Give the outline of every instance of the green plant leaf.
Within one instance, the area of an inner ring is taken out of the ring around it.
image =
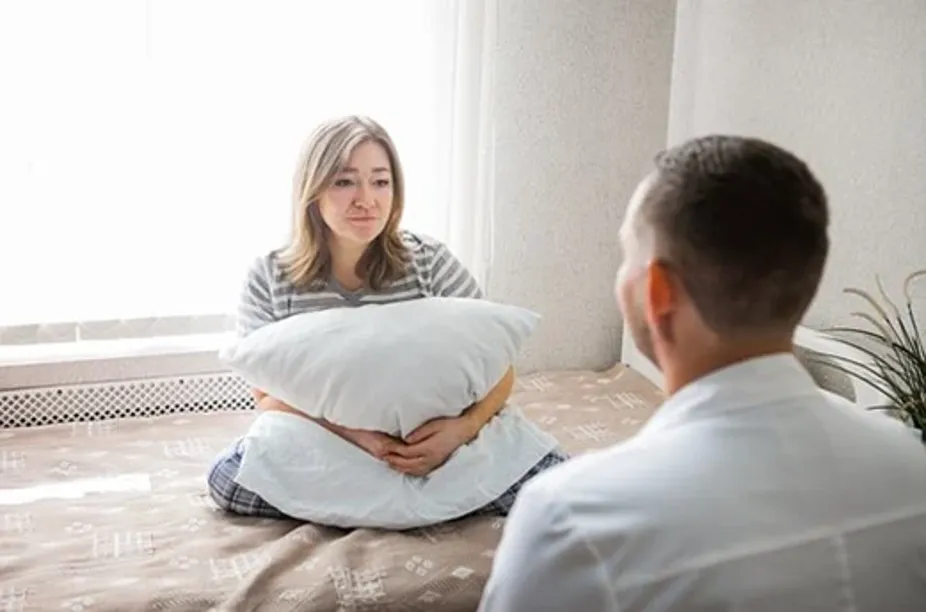
[[[863,319],[871,324],[876,329],[877,329],[884,342],[888,342],[893,341],[893,337],[896,336],[889,328],[887,325],[883,324],[877,320],[870,314],[862,312],[852,312],[851,316]]]
[[[883,386],[880,374],[875,370],[869,366],[850,359],[835,355],[828,355],[828,359],[816,359],[810,358],[809,361],[816,363],[824,367],[830,368],[842,373],[854,379],[859,380],[867,384],[885,396],[895,405],[900,401],[901,396],[888,386]],[[834,359],[838,361],[844,361],[850,363],[871,376],[871,378],[867,378],[861,375],[858,370],[854,370],[832,361]]]
[[[915,351],[895,341],[889,340],[878,334],[869,330],[859,328],[845,327],[830,327],[825,330],[828,334],[833,335],[833,340],[848,345],[845,339],[839,337],[834,334],[856,334],[872,340],[876,342],[887,349],[896,350],[904,354],[906,358],[917,360],[921,358]],[[850,345],[858,350],[858,346]]]
[[[912,298],[911,287],[913,286],[913,282],[922,277],[926,277],[926,269],[923,269],[912,272],[904,281],[903,286],[903,292],[908,305],[913,302]]]
[[[833,340],[864,354],[872,359],[874,365],[882,365],[889,371],[901,377],[903,372],[885,359],[882,355],[864,346],[851,341],[847,339],[833,336]],[[845,360],[849,359],[842,356],[834,355],[830,355],[831,358]]]
[[[817,362],[829,367],[871,387],[889,399],[893,408],[909,423],[920,429],[926,429],[926,341],[921,334],[912,305],[911,286],[915,280],[926,277],[926,268],[909,275],[904,283],[905,304],[903,310],[889,297],[879,277],[875,277],[877,292],[884,306],[871,294],[860,289],[848,288],[844,292],[859,297],[869,304],[874,312],[852,312],[851,316],[862,319],[869,325],[863,327],[849,326],[835,327],[828,330],[836,341],[858,352],[858,359],[818,352],[827,358]]]
[[[886,336],[894,335],[896,339],[896,330],[894,330],[890,322],[890,317],[880,304],[868,293],[862,290],[854,288],[847,288],[843,292],[861,297],[870,304],[880,316],[886,326],[884,332]],[[864,315],[871,321],[876,321],[868,315]]]
[[[900,319],[900,312],[896,305],[891,300],[885,291],[879,275],[875,275],[875,283],[878,290],[883,300],[890,308],[894,314],[896,318]]]
[[[926,363],[926,348],[923,337],[919,329],[912,307],[912,303],[908,301],[907,304],[907,312],[911,325],[913,337],[918,340],[915,344],[917,351],[918,358],[924,363]]]

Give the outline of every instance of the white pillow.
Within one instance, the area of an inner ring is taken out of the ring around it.
[[[524,308],[476,299],[432,297],[396,303],[337,309],[295,315],[256,330],[221,352],[221,359],[250,384],[311,416],[352,428],[375,430],[403,437],[433,418],[459,415],[465,408],[486,396],[515,361],[523,344],[537,326],[540,316]]]
[[[481,300],[454,298],[427,298],[400,303],[339,309],[298,315],[257,330],[221,353],[224,360],[252,385],[311,415],[348,426],[405,435],[427,420],[441,416],[453,416],[488,393],[502,377],[539,321],[539,315],[521,308]],[[519,408],[509,405],[481,431],[476,440],[456,451],[445,464],[425,478],[410,477],[400,473],[309,420],[278,412],[262,413],[245,436],[246,449],[236,481],[288,515],[308,521],[347,528],[360,527],[403,529],[438,523],[470,513],[500,496],[558,444],[555,439],[524,417]]]
[[[348,528],[408,529],[435,524],[463,516],[496,499],[557,445],[557,440],[525,418],[519,408],[509,405],[481,431],[477,439],[457,450],[446,463],[425,478],[406,476],[311,421],[292,414],[276,412],[261,412],[245,436],[246,448],[236,482],[259,495],[270,504],[292,517],[319,524]]]

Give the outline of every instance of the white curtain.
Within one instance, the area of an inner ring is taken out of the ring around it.
[[[492,203],[494,199],[494,62],[496,45],[497,5],[495,0],[457,0],[452,2],[435,2],[430,4],[436,15],[433,32],[442,39],[437,42],[438,55],[435,64],[441,78],[438,114],[438,132],[446,136],[441,148],[440,166],[437,171],[440,189],[448,198],[442,229],[448,243],[456,254],[465,261],[483,288],[488,286],[492,251]]]
[[[406,172],[409,192],[404,226],[445,240],[483,282],[487,280],[491,222],[491,66],[495,20],[494,2],[437,0],[240,1],[196,0],[7,0],[0,4],[0,278],[0,328],[36,324],[200,316],[232,312],[247,264],[255,256],[280,244],[288,232],[291,175],[300,143],[316,123],[335,115],[360,112],[377,118],[394,136]]]

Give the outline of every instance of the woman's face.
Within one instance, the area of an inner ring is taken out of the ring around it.
[[[346,246],[365,246],[374,240],[385,228],[392,210],[394,190],[391,164],[388,154],[384,147],[376,141],[370,140],[362,143],[354,148],[345,167],[337,174],[332,185],[322,194],[318,202],[319,213],[330,231],[330,238]]]

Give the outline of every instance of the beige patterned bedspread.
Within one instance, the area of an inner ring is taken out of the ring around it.
[[[186,414],[147,419],[77,423],[35,429],[0,429],[0,611],[112,611],[205,610],[318,611],[341,610],[472,611],[477,605],[503,525],[502,519],[468,519],[402,534],[360,529],[350,532],[285,521],[257,520],[227,516],[216,509],[204,489],[204,473],[211,459],[248,426],[253,415],[240,413]],[[606,446],[632,435],[650,415],[662,396],[638,374],[619,367],[605,373],[577,372],[536,374],[520,378],[514,401],[573,453]]]

